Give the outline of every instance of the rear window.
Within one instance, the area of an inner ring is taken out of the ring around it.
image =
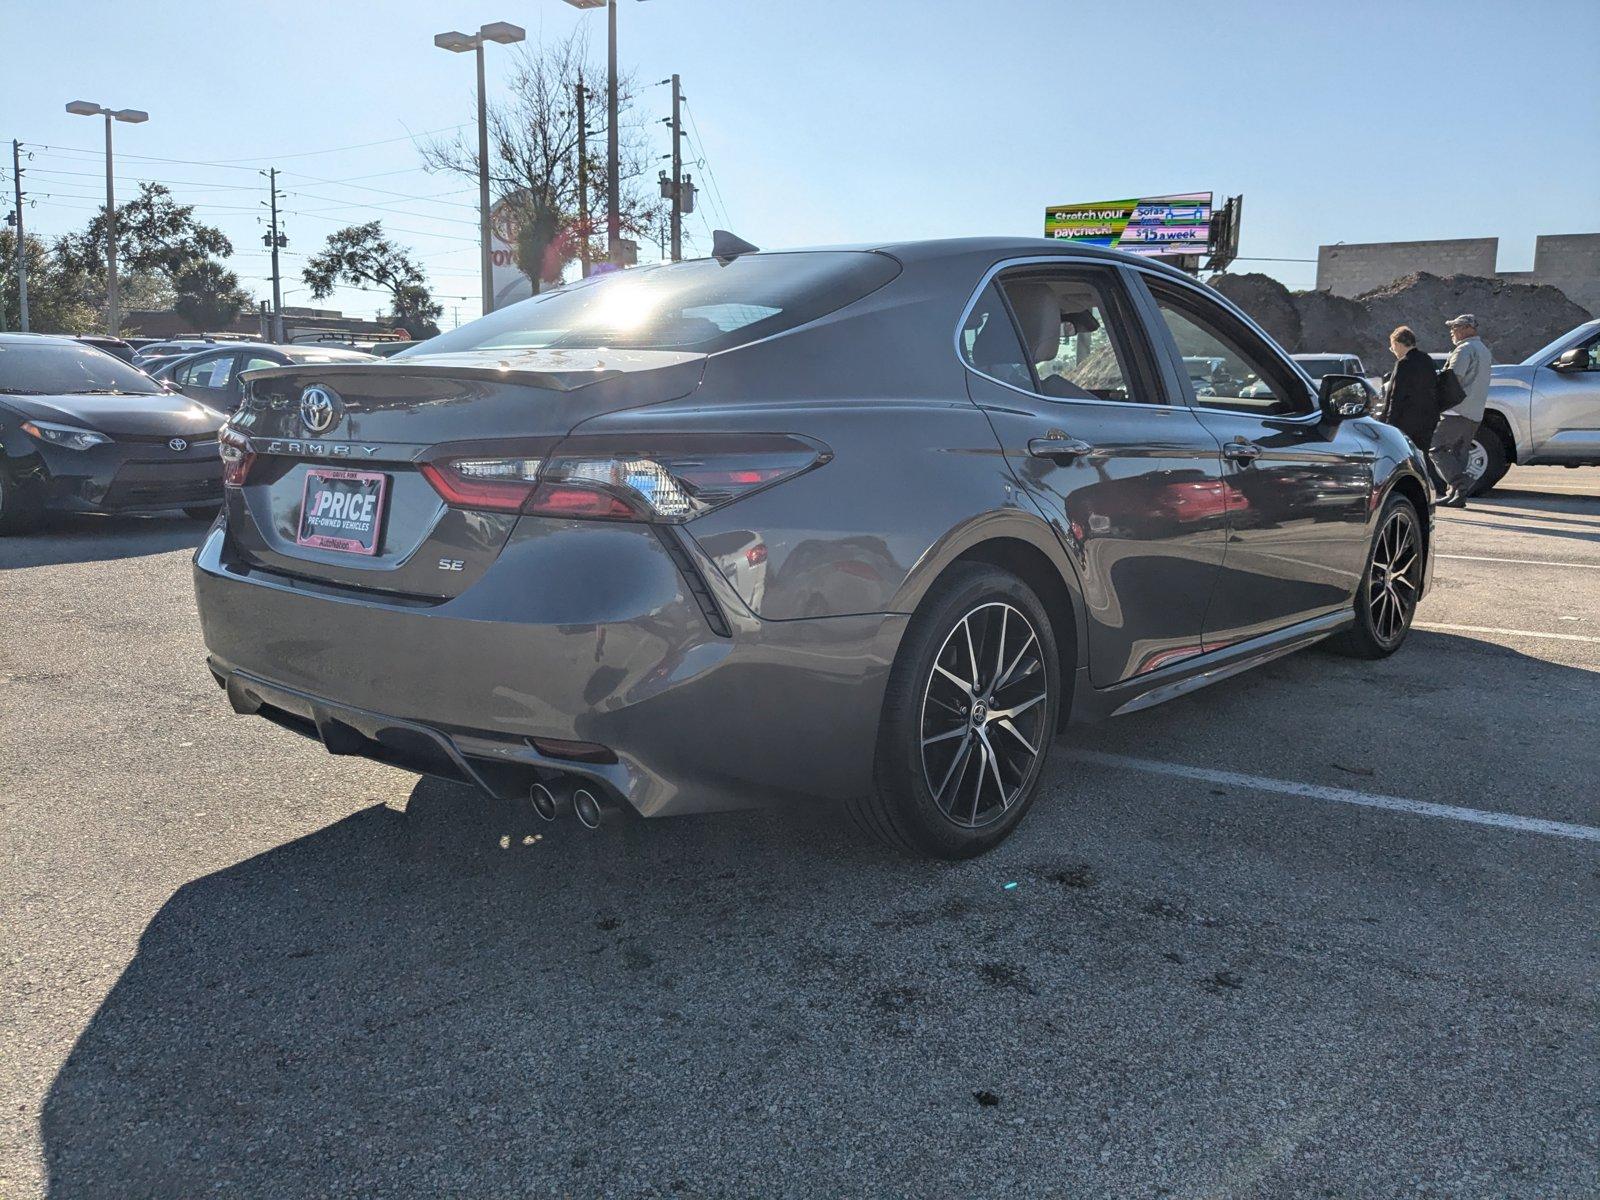
[[[899,263],[883,254],[859,251],[814,251],[742,255],[725,264],[710,258],[599,275],[522,301],[397,355],[447,353],[480,349],[607,348],[662,349],[715,352],[790,329],[852,303],[887,283],[899,273]]]
[[[0,394],[22,394],[53,395],[107,393],[152,394],[161,393],[161,387],[142,371],[109,354],[73,341],[13,341],[0,339]]]

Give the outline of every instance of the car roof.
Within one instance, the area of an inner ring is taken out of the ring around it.
[[[320,358],[325,356],[331,361],[366,361],[376,357],[364,352],[327,346],[277,346],[272,348],[287,356],[292,361],[310,361],[313,357]]]
[[[1109,262],[1141,265],[1193,283],[1193,276],[1153,258],[1062,239],[1014,236],[979,236],[969,237],[789,247],[750,252],[756,254],[768,254],[834,251],[877,252],[888,254],[907,263],[959,258],[975,254],[992,253],[997,257],[1051,256],[1056,255],[1086,258],[1103,258]]]

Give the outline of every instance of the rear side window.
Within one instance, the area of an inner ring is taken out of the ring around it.
[[[800,325],[850,304],[889,282],[900,272],[899,262],[885,255],[860,250],[746,254],[723,263],[711,258],[597,275],[510,306],[395,356],[459,352],[482,349],[607,348],[688,350],[709,353],[741,345]]]
[[[959,338],[963,360],[979,373],[1019,388],[1031,390],[1033,386],[1032,374],[1025,360],[1018,334],[996,284],[991,282],[981,293],[969,313]]]
[[[1047,397],[1066,400],[1155,401],[1160,399],[1153,388],[1135,385],[1136,368],[1131,349],[1131,322],[1118,298],[1116,282],[1107,272],[1090,268],[1065,267],[1027,270],[1003,277],[1003,287],[1021,333],[1036,382],[1036,390]]]

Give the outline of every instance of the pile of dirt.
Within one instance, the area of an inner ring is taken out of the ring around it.
[[[1393,360],[1388,348],[1388,333],[1399,324],[1412,326],[1424,351],[1448,351],[1451,343],[1443,321],[1461,312],[1472,312],[1478,317],[1480,334],[1491,348],[1496,362],[1516,362],[1592,316],[1555,287],[1464,275],[1441,277],[1425,273],[1410,274],[1352,300],[1324,291],[1291,292],[1274,278],[1257,273],[1212,276],[1210,285],[1236,303],[1291,352],[1354,352],[1374,374],[1389,370]]]

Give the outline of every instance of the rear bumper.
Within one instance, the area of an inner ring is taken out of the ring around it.
[[[708,583],[727,613],[731,637],[715,633],[670,553],[648,528],[530,522],[524,524],[487,572],[459,597],[439,603],[373,599],[225,562],[225,529],[212,530],[195,557],[194,579],[211,668],[239,712],[255,712],[322,741],[331,752],[362,755],[426,773],[465,780],[497,795],[523,794],[533,780],[555,771],[599,781],[646,817],[744,807],[791,797],[843,798],[869,789],[883,692],[906,617],[893,615],[764,622],[754,618],[706,563]],[[534,747],[533,738],[587,742],[607,748],[617,761],[604,763],[550,757]]]

